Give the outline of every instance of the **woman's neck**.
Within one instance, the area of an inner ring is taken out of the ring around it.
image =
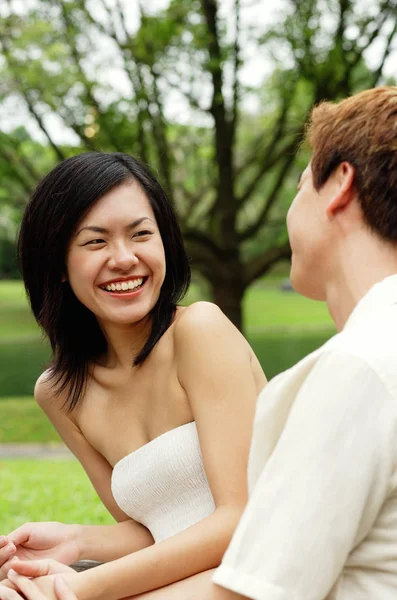
[[[149,337],[152,325],[151,317],[147,317],[135,324],[122,325],[111,323],[99,323],[108,345],[105,359],[106,366],[109,368],[131,368],[132,364],[133,358],[138,355]]]

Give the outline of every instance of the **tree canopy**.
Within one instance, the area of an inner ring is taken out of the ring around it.
[[[135,1],[135,15],[126,0],[29,0],[22,9],[12,0],[5,0],[0,28],[1,102],[26,113],[42,137],[39,144],[22,128],[0,132],[0,206],[14,207],[13,220],[37,181],[53,164],[75,153],[89,150],[126,151],[139,157],[153,168],[176,208],[194,270],[199,271],[210,284],[215,300],[238,327],[242,326],[241,303],[245,289],[279,261],[289,257],[290,251],[284,223],[286,211],[295,191],[297,176],[308,157],[299,150],[305,121],[313,104],[325,99],[333,100],[385,82],[384,66],[395,51],[397,27],[397,0],[284,0],[269,22],[264,19],[268,4],[263,0],[171,0],[164,8],[150,11],[150,2]],[[245,71],[251,55],[261,57],[269,67],[264,75],[248,85]],[[57,127],[65,133],[65,140],[60,142]]]

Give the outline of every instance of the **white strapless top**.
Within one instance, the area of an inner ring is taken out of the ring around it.
[[[191,422],[166,432],[120,460],[114,467],[112,475],[112,493],[119,507],[129,516],[148,528],[157,543],[180,532],[203,519],[216,509],[205,471],[195,422]]]

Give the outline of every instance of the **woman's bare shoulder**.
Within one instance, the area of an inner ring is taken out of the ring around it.
[[[54,396],[53,385],[53,380],[51,371],[52,370],[48,369],[42,373],[37,380],[34,389],[34,396],[36,400],[40,406],[47,404]]]
[[[53,372],[49,369],[48,369],[42,373],[36,382],[34,389],[34,396],[36,401],[43,410],[47,413],[53,410],[59,410],[65,403],[67,399],[65,392],[58,392],[56,388],[56,381],[53,376]]]
[[[261,366],[253,350],[241,331],[236,327],[217,305],[210,302],[200,301],[182,309],[176,323],[174,336],[175,340],[176,356],[182,357],[185,361],[188,356],[192,354],[192,350],[207,353],[210,348],[217,351],[218,355],[226,356],[231,353],[235,354],[239,352],[241,356],[245,355],[249,359],[257,385],[258,392],[266,385],[266,379]]]
[[[174,331],[174,337],[176,350],[182,350],[182,352],[193,345],[198,349],[200,347],[204,348],[215,342],[221,342],[225,345],[231,344],[249,349],[249,345],[242,334],[216,304],[204,301],[200,301],[181,309],[175,324]]]
[[[186,328],[195,327],[199,327],[205,325],[213,325],[219,323],[228,326],[234,327],[231,322],[217,305],[211,302],[205,301],[198,301],[186,307],[180,307],[175,329],[180,331]]]

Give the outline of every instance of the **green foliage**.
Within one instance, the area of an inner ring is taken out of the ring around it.
[[[94,10],[90,0],[36,0],[18,12],[11,7],[0,23],[0,71],[2,100],[20,102],[42,134],[42,143],[32,140],[23,129],[0,134],[0,205],[12,205],[16,219],[36,181],[56,162],[75,153],[88,150],[123,151],[133,153],[152,166],[176,207],[194,268],[210,283],[216,296],[229,299],[225,308],[236,325],[241,326],[241,296],[248,286],[289,254],[284,218],[295,191],[296,178],[308,158],[307,151],[298,152],[305,121],[313,104],[327,98],[333,100],[383,82],[382,68],[391,53],[397,30],[397,0],[374,0],[364,4],[358,0],[288,0],[280,5],[276,19],[264,26],[255,20],[255,12],[264,10],[261,1],[247,8],[242,2],[233,3],[226,15],[223,3],[210,0],[170,0],[165,8],[153,10],[148,2],[134,3],[139,19],[133,27],[125,0],[99,3]],[[249,54],[267,57],[272,71],[254,85],[243,84],[243,73]],[[48,120],[56,119],[75,140],[75,146],[59,145]],[[14,274],[14,266],[8,267],[8,249],[0,249],[0,272]],[[373,47],[380,48],[378,65],[368,64],[366,53]],[[0,236],[10,241],[10,220],[6,234]],[[241,282],[241,291],[233,284],[238,276]],[[252,99],[258,108],[247,110]],[[185,112],[184,123],[178,113]]]
[[[4,278],[11,279],[18,279],[20,274],[18,269],[16,257],[16,245],[10,240],[5,237],[3,238],[0,237],[0,279]]]

